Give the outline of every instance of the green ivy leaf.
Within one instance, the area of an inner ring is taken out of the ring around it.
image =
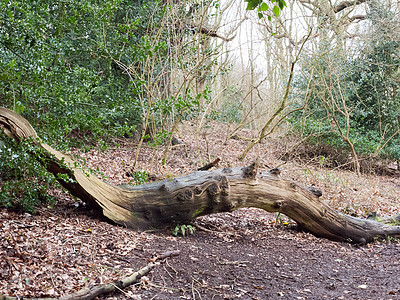
[[[278,6],[274,6],[273,8],[273,12],[277,18],[279,15],[279,7]]]
[[[260,19],[264,18],[263,17],[263,14],[262,13],[258,13],[259,20]]]
[[[8,67],[11,69],[14,68],[15,64],[16,66],[16,62],[14,59],[10,61],[7,66]]]
[[[264,2],[263,2],[258,10],[261,11],[267,11],[269,8],[269,6]]]
[[[262,3],[262,0],[248,0],[245,2],[248,2],[248,6],[247,4],[246,10],[253,10],[259,5]]]

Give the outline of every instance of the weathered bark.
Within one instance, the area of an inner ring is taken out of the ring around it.
[[[200,216],[218,212],[228,212],[244,207],[255,207],[263,209],[269,212],[279,212],[286,215],[295,221],[302,228],[311,232],[315,235],[335,240],[344,240],[359,243],[369,242],[380,236],[400,236],[400,226],[393,226],[370,220],[352,217],[333,210],[316,195],[292,181],[280,178],[278,172],[271,171],[259,172],[256,163],[246,167],[226,168],[213,171],[198,171],[182,177],[136,186],[124,186],[116,187],[103,182],[93,175],[82,171],[70,157],[35,139],[35,143],[44,149],[43,156],[41,160],[49,171],[56,175],[61,184],[73,194],[89,204],[100,209],[105,216],[116,223],[130,228],[139,229],[163,226],[176,223],[187,223]],[[28,137],[37,138],[36,133],[32,127],[24,118],[5,108],[0,108],[0,125],[7,134],[19,140]],[[75,181],[71,182],[59,178],[58,173],[64,174]]]

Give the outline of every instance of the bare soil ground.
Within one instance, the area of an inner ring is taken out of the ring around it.
[[[81,202],[58,190],[52,190],[58,201],[54,208],[41,208],[35,215],[14,213],[0,209],[0,294],[29,297],[65,295],[90,284],[107,283],[125,277],[148,264],[153,256],[171,250],[180,250],[179,256],[166,259],[137,284],[115,294],[100,296],[99,299],[400,299],[400,242],[395,240],[379,241],[363,246],[334,242],[298,231],[292,221],[283,216],[275,215],[256,209],[242,209],[231,213],[217,214],[200,218],[195,222],[207,230],[198,230],[192,235],[175,237],[171,233],[173,228],[167,228],[159,232],[137,232],[110,223],[87,210]],[[221,157],[220,167],[248,164],[259,155],[266,169],[281,164],[278,154],[291,147],[289,141],[272,138],[257,146],[242,163],[236,159],[246,145],[246,141],[229,139],[224,143],[229,129],[227,125],[211,123],[200,132],[196,142],[196,127],[186,123],[180,128],[179,137],[187,145],[175,147],[168,156],[166,166],[161,163],[163,148],[155,149],[147,146],[142,149],[135,170],[144,170],[158,179],[188,174],[216,157]],[[306,186],[313,184],[322,190],[324,202],[341,211],[364,217],[373,211],[382,216],[400,213],[400,178],[367,175],[357,178],[352,172],[324,169],[323,164],[291,161],[282,166],[282,176],[296,181]],[[121,146],[103,152],[95,150],[84,153],[75,152],[92,168],[98,167],[109,183],[118,184],[132,182],[133,178],[126,175],[135,157],[136,145],[128,140],[121,140]],[[252,131],[241,130],[239,136],[251,137]]]

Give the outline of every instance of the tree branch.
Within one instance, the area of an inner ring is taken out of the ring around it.
[[[361,4],[367,2],[367,0],[355,0],[351,1],[351,0],[349,1],[344,1],[338,4],[334,7],[333,8],[334,12],[337,13],[349,7]]]
[[[228,38],[218,33],[216,29],[211,29],[204,26],[205,25],[201,26],[201,27],[194,24],[188,24],[188,29],[189,29],[194,33],[200,33],[210,37],[214,37],[219,38],[227,42],[232,41],[235,37],[235,35]]]

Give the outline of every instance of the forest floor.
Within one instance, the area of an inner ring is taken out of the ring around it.
[[[400,299],[400,241],[392,239],[379,241],[363,246],[326,240],[298,230],[293,222],[284,216],[267,213],[258,209],[243,209],[230,213],[215,214],[197,219],[194,225],[200,225],[193,235],[173,236],[171,227],[158,232],[138,232],[114,225],[88,211],[82,203],[59,190],[52,190],[58,202],[53,207],[41,208],[34,214],[19,214],[0,209],[0,294],[23,297],[56,296],[68,294],[91,284],[106,283],[123,278],[145,266],[156,256],[167,251],[178,250],[181,254],[164,260],[136,284],[116,293],[98,297],[98,299],[330,299]],[[147,145],[141,149],[135,171],[144,170],[155,180],[188,174],[217,157],[222,158],[218,167],[246,165],[260,157],[264,169],[273,168],[283,163],[281,175],[305,186],[314,185],[323,191],[322,199],[335,209],[365,218],[371,211],[386,216],[400,213],[400,178],[374,175],[355,176],[351,171],[325,169],[322,159],[282,161],[278,157],[292,146],[290,141],[277,138],[268,139],[254,148],[243,163],[236,159],[248,143],[242,139],[225,139],[230,129],[228,125],[209,123],[199,134],[196,143],[196,127],[186,123],[180,127],[179,137],[187,146],[178,146],[171,150],[165,165],[161,164],[163,148],[155,150]],[[106,180],[113,184],[131,183],[133,178],[126,175],[135,158],[136,145],[128,140],[120,140],[120,146],[103,151],[94,149],[85,153],[75,152],[92,169],[99,168]],[[251,137],[252,131],[241,130],[239,136]]]

